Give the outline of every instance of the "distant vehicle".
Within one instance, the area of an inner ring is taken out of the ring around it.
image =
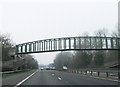
[[[43,66],[41,69],[42,70],[44,70]]]
[[[50,70],[56,70],[55,67],[50,67]]]
[[[47,67],[46,70],[51,70],[50,67]]]
[[[45,67],[44,70],[56,70],[55,67]]]
[[[63,70],[66,71],[68,68],[65,66],[63,66]]]

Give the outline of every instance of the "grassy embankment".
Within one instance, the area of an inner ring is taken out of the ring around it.
[[[0,73],[0,77],[1,75],[3,79],[4,78],[15,75],[25,73],[30,72],[34,72],[36,69],[32,70],[26,70],[20,71],[10,72],[4,73]]]

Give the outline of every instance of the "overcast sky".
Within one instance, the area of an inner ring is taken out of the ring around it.
[[[106,28],[109,30],[108,32],[115,30],[118,22],[118,1],[120,0],[1,0],[0,3],[0,32],[5,33],[10,33],[11,35],[12,40],[17,44],[25,42],[39,40],[51,38],[64,37],[78,36],[85,32],[92,34],[97,30],[102,28]],[[40,64],[47,64],[53,62],[53,58],[54,59],[57,52],[54,53],[50,52],[51,53],[41,53],[33,54]]]

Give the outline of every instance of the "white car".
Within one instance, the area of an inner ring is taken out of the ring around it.
[[[67,70],[67,67],[65,66],[63,66],[63,70]]]
[[[44,70],[43,66],[41,69],[42,70]]]

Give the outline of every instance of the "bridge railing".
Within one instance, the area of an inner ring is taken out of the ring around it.
[[[42,52],[58,51],[73,50],[105,50],[103,49],[108,50],[115,50],[119,48],[120,40],[120,38],[114,37],[90,37],[86,36],[88,37],[71,37],[61,38],[57,38],[51,39],[41,40],[30,42],[20,44],[16,45],[16,53],[19,54],[33,53]]]

